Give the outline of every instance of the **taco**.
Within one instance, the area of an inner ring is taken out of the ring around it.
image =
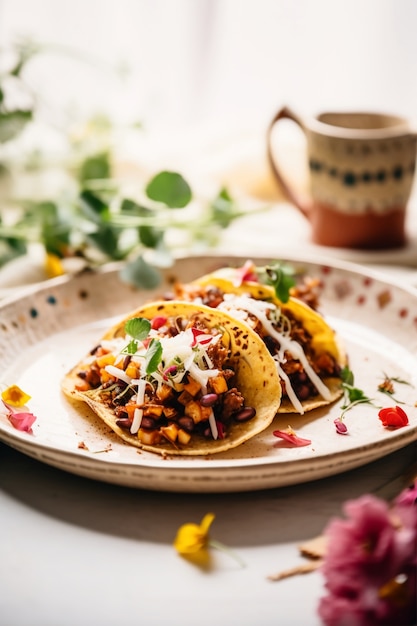
[[[279,407],[281,390],[273,359],[256,333],[224,312],[200,305],[176,301],[163,301],[145,305],[132,313],[106,333],[93,351],[65,376],[62,385],[63,392],[71,398],[87,403],[106,424],[125,441],[137,447],[164,455],[207,455],[236,447],[263,430],[271,423]]]
[[[346,364],[346,356],[338,336],[321,314],[299,299],[291,297],[284,303],[278,299],[272,286],[257,282],[256,269],[242,277],[241,271],[230,268],[222,268],[216,272],[203,276],[190,284],[175,286],[175,297],[204,304],[225,312],[251,327],[261,337],[274,360],[282,390],[282,400],[278,413],[304,413],[313,409],[330,404],[342,396],[341,371]]]

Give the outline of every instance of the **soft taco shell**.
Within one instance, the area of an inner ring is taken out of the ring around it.
[[[192,442],[185,446],[171,444],[168,440],[156,445],[146,445],[139,441],[137,436],[116,425],[114,412],[100,400],[95,391],[77,391],[76,386],[79,381],[78,373],[85,369],[88,357],[82,361],[67,374],[62,383],[62,390],[70,398],[83,401],[88,404],[99,417],[119,436],[128,443],[139,448],[163,455],[185,455],[189,456],[206,455],[222,452],[238,446],[259,433],[271,424],[279,408],[281,397],[281,387],[277,376],[274,362],[263,342],[256,333],[227,314],[208,307],[191,303],[175,301],[163,301],[145,305],[132,312],[121,321],[106,332],[102,340],[125,336],[124,326],[127,320],[137,317],[152,319],[159,316],[170,317],[174,316],[189,317],[196,315],[203,321],[207,328],[221,327],[230,339],[230,349],[229,364],[235,372],[234,384],[244,396],[246,405],[256,408],[256,416],[246,422],[233,422],[224,439],[207,439],[202,436],[193,435]]]
[[[233,268],[223,268],[211,274],[205,275],[193,282],[200,287],[216,286],[225,293],[238,294],[250,294],[254,299],[272,302],[278,306],[284,314],[289,313],[296,319],[300,321],[305,329],[311,337],[311,345],[317,356],[326,353],[333,357],[340,368],[344,367],[347,363],[346,353],[337,334],[329,325],[321,314],[310,307],[302,301],[292,297],[285,303],[281,302],[276,296],[273,288],[253,281],[247,281],[238,285],[233,282]],[[333,402],[340,398],[343,394],[340,377],[323,377],[322,380],[328,389],[330,398],[326,399],[319,395],[301,401],[304,412],[309,411]],[[294,407],[288,398],[283,396],[278,413],[295,413]]]

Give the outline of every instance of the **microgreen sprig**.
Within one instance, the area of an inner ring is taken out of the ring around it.
[[[148,338],[151,327],[151,322],[145,318],[132,318],[127,320],[124,326],[126,334],[133,338],[121,352],[123,354],[132,355],[137,353],[138,343]],[[152,338],[149,343],[144,357],[145,371],[147,375],[153,373],[158,367],[161,361],[163,351],[161,342],[158,339]]]
[[[138,346],[138,342],[142,341],[148,337],[151,328],[151,324],[149,320],[145,318],[131,318],[126,322],[124,327],[126,334],[132,338],[125,348],[122,350],[122,354],[126,354],[131,355],[136,353]]]
[[[398,377],[391,377],[384,373],[383,374],[384,378],[382,382],[378,386],[378,391],[387,395],[392,399],[398,404],[405,404],[405,402],[401,401],[394,396],[394,383],[412,386],[412,385],[409,381],[402,379]]]
[[[342,420],[347,411],[348,411],[360,404],[369,404],[373,405],[373,400],[366,395],[363,390],[354,385],[354,375],[349,366],[345,366],[341,371],[342,387],[344,394],[342,407],[342,412],[340,417]]]

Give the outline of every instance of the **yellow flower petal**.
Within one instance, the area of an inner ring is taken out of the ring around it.
[[[25,406],[32,397],[20,389],[17,385],[12,385],[2,392],[1,396],[4,401],[12,406],[19,407]]]
[[[213,513],[207,513],[203,519],[200,525],[193,523],[188,523],[181,526],[178,531],[173,545],[179,554],[184,555],[194,554],[206,548],[208,541],[208,533],[211,525],[215,517]]]
[[[64,274],[65,272],[60,258],[56,255],[47,252],[45,260],[45,269],[46,273],[49,278],[53,278]]]

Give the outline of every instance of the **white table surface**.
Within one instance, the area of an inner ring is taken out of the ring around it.
[[[417,444],[413,444],[378,461],[339,475],[302,485],[257,492],[211,495],[161,493],[120,487],[78,477],[42,464],[0,443],[0,624],[6,626],[138,625],[209,626],[231,623],[241,626],[318,626],[317,605],[323,590],[323,581],[319,572],[272,583],[266,576],[304,562],[297,551],[300,543],[321,533],[331,516],[340,514],[343,501],[387,487],[393,496],[402,488],[401,477],[417,457]],[[283,259],[286,251],[310,253],[313,258],[335,257],[379,267],[380,271],[407,283],[416,284],[417,248],[414,229],[406,250],[384,253],[367,253],[319,249],[309,242],[308,226],[295,210],[280,199],[276,200],[272,215],[250,216],[225,233],[222,245],[224,250],[250,256],[258,251]],[[243,568],[228,555],[214,550],[212,571],[204,572],[177,555],[172,545],[178,527],[185,522],[198,522],[209,510],[217,515],[210,535],[230,548],[246,563]],[[0,295],[19,288],[19,284],[35,282],[43,277],[39,259],[33,257],[19,260],[0,271]]]

